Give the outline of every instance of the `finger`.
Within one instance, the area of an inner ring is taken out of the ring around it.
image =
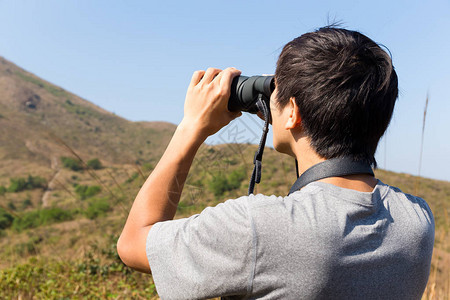
[[[199,70],[194,72],[191,79],[190,86],[194,86],[197,85],[202,78],[204,76],[205,72],[204,70]]]
[[[234,77],[239,76],[241,73],[241,71],[234,68],[227,68],[220,74],[222,75],[221,77],[220,84],[221,88],[231,89],[231,82],[232,81]]]
[[[202,81],[205,83],[210,83],[222,70],[214,68],[208,68],[203,76]]]

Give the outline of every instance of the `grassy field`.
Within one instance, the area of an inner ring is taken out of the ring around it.
[[[145,177],[152,171],[153,165],[149,163],[144,165],[106,166],[102,169],[86,171],[60,170],[59,184],[53,188],[49,201],[53,207],[62,207],[71,214],[69,219],[58,220],[23,229],[10,228],[2,231],[0,242],[1,269],[0,274],[0,298],[26,299],[31,298],[78,298],[146,299],[157,296],[151,277],[131,270],[122,264],[115,251],[115,244],[130,206]],[[185,217],[199,212],[207,206],[215,205],[223,200],[245,194],[251,169],[251,162],[255,145],[229,145],[211,146],[203,145],[195,160],[180,202],[177,217]],[[450,226],[448,215],[450,196],[450,183],[379,170],[375,174],[383,181],[410,193],[416,192],[430,204],[436,218],[436,241],[429,283],[422,299],[449,299],[450,246],[448,233]],[[256,187],[258,193],[282,195],[286,193],[295,175],[293,162],[269,148],[265,152],[262,184]],[[23,198],[27,192],[34,206],[16,210],[17,215],[42,209],[37,201],[43,191],[23,191],[17,194],[5,193],[2,199]],[[81,185],[99,185],[103,188],[99,193],[83,199],[75,190]],[[94,203],[104,198],[108,206],[93,214],[87,214],[90,203]]]

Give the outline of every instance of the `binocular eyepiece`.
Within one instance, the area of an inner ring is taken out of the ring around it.
[[[262,99],[268,103],[270,96],[275,89],[274,76],[253,76],[249,77],[245,76],[238,76],[233,79],[231,86],[231,92],[228,104],[228,111],[243,111],[251,113],[257,113],[259,109],[256,104],[260,95],[261,95]],[[268,104],[267,107],[271,107]]]

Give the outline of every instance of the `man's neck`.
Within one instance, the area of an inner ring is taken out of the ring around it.
[[[350,175],[338,177],[329,177],[318,181],[332,184],[336,186],[344,188],[351,189],[363,192],[372,192],[378,181],[375,177],[367,174],[357,174],[353,175]],[[292,150],[297,158],[298,164],[299,176],[303,173],[308,169],[314,165],[321,162],[327,160],[319,156],[310,145],[309,141],[306,137],[302,137],[296,141],[295,145],[293,145]]]

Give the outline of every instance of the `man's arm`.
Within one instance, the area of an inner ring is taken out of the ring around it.
[[[206,71],[198,71],[194,73],[187,92],[184,109],[184,118],[177,128],[165,152],[157,165],[140,190],[133,204],[121,235],[117,244],[117,249],[120,257],[124,263],[133,268],[143,272],[151,272],[146,255],[146,239],[149,231],[153,224],[161,221],[172,220],[175,214],[185,181],[197,150],[208,136],[215,133],[235,118],[241,115],[240,112],[230,113],[227,108],[230,92],[231,80],[241,72],[231,67],[223,71],[211,68]]]

